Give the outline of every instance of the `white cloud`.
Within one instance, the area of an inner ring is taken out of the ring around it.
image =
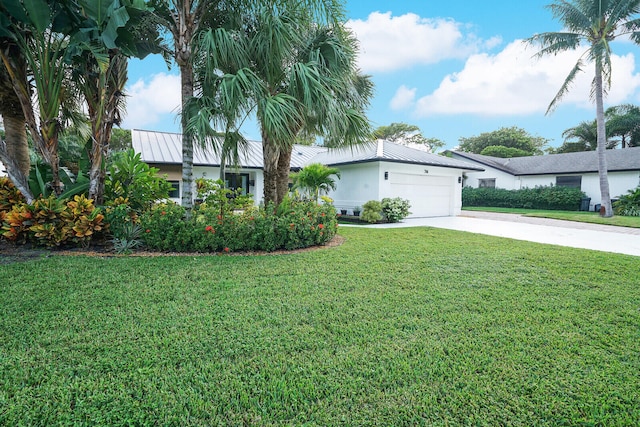
[[[400,110],[408,108],[413,106],[416,92],[416,88],[409,88],[402,84],[397,90],[395,94],[390,103],[391,109],[396,110]]]
[[[151,75],[150,81],[141,79],[126,88],[127,100],[127,114],[123,124],[123,128],[133,129],[134,128],[152,128],[162,120],[166,120],[166,114],[176,114],[179,112],[181,103],[181,95],[180,76],[163,73]],[[179,120],[175,116],[171,119]]]
[[[466,113],[486,115],[520,115],[544,112],[575,64],[582,51],[568,52],[556,56],[544,57],[537,60],[531,57],[537,51],[516,39],[497,55],[475,54],[469,57],[462,71],[446,76],[434,92],[419,99],[416,105],[416,113],[420,116],[427,116],[435,114],[455,114]],[[605,103],[613,105],[622,103],[635,93],[640,86],[640,76],[635,70],[635,61],[632,53],[622,56],[612,55],[612,86]],[[594,72],[592,64],[586,64],[583,72],[579,74],[574,83],[559,105],[572,104],[587,108],[593,108],[589,95]]]
[[[436,63],[444,59],[457,58],[464,58],[477,51],[480,46],[491,47],[500,42],[500,38],[493,38],[487,42],[483,42],[472,35],[465,35],[462,31],[463,25],[452,20],[423,18],[415,14],[411,13],[395,17],[390,13],[372,12],[366,20],[350,20],[347,24],[354,32],[360,43],[359,65],[365,72],[384,71],[391,71],[408,67],[415,64],[429,64]]]

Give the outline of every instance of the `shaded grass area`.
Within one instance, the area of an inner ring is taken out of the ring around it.
[[[595,212],[573,211],[537,210],[530,209],[510,208],[488,207],[464,207],[463,210],[518,214],[531,217],[538,217],[589,223],[627,227],[636,228],[640,228],[640,217],[616,216],[609,218],[604,218]]]
[[[444,230],[424,228],[379,230],[351,228],[340,231],[348,240],[340,247],[290,255],[130,258],[56,257],[3,266],[0,299],[0,425],[275,425],[514,425],[640,425],[640,288],[637,257],[550,246]]]

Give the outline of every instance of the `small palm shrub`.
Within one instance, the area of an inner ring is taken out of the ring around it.
[[[370,200],[363,205],[363,211],[361,215],[362,220],[371,223],[376,223],[382,219],[382,202],[375,200]]]
[[[382,212],[387,220],[388,221],[393,223],[398,222],[407,217],[411,213],[409,210],[410,206],[410,202],[408,200],[397,197],[398,198],[384,198],[382,201]]]
[[[635,188],[637,189],[629,190],[628,193],[622,196],[613,204],[614,212],[616,215],[627,216],[640,216],[640,187]]]

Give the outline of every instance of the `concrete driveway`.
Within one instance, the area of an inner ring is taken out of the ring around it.
[[[400,223],[392,224],[367,225],[363,227],[384,228],[413,227],[424,226],[463,231],[541,243],[631,255],[640,256],[640,229],[563,221],[540,218],[530,218],[515,214],[498,214],[485,212],[463,211],[462,215],[457,217],[418,218],[407,219]]]

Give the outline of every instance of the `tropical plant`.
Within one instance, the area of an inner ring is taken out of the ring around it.
[[[334,174],[339,180],[340,176],[339,169],[323,165],[319,163],[313,163],[306,166],[296,173],[292,173],[291,177],[293,181],[293,188],[301,190],[307,194],[310,200],[318,202],[321,194],[323,193],[327,194],[331,190],[336,190],[336,185]]]
[[[132,150],[128,150],[117,157],[109,167],[107,177],[105,181],[105,199],[108,203],[120,198],[128,200],[129,205],[134,212],[141,213],[149,208],[156,202],[163,199],[167,199],[171,186],[164,178],[158,175],[158,169],[150,166],[141,160],[140,153],[136,153]]]
[[[516,148],[512,147],[508,147],[497,145],[493,146],[488,146],[483,149],[480,154],[483,155],[504,158],[508,158],[529,156],[531,154],[529,152]]]
[[[618,201],[614,202],[613,206],[617,215],[626,216],[640,216],[640,187],[636,188],[637,189],[629,190],[626,194],[619,197]]]
[[[640,146],[640,107],[629,104],[614,106],[609,108],[605,111],[607,135],[612,138],[620,138],[613,141],[616,145],[619,143],[621,148],[626,148]]]
[[[318,135],[329,136],[342,144],[353,144],[369,138],[369,124],[363,112],[371,92],[371,82],[367,77],[360,75],[355,67],[355,40],[339,21],[343,10],[337,2],[271,0],[255,4],[243,12],[241,28],[219,29],[205,33],[200,41],[198,51],[203,61],[203,104],[213,105],[217,104],[217,108],[201,109],[198,114],[207,124],[217,113],[226,130],[235,119],[255,111],[262,135],[264,172],[264,202],[281,202],[288,191],[291,151],[296,138],[301,135]]]
[[[584,42],[588,48],[580,57],[568,75],[558,92],[549,105],[547,113],[553,110],[569,90],[578,73],[582,71],[586,61],[594,64],[595,70],[591,94],[595,100],[596,108],[598,166],[602,206],[604,206],[604,216],[609,217],[613,215],[610,195],[605,151],[607,140],[604,107],[604,96],[611,84],[611,42],[621,36],[628,37],[636,44],[640,43],[640,20],[634,17],[640,10],[640,0],[557,0],[548,6],[554,17],[560,20],[566,30],[562,32],[550,32],[537,34],[527,40],[528,43],[539,45],[541,49],[536,56],[555,55],[564,52],[578,49]]]
[[[181,118],[182,132],[182,190],[181,203],[185,208],[188,216],[193,205],[193,164],[194,138],[191,127],[187,126],[191,114],[186,114],[188,105],[194,95],[194,71],[193,66],[194,60],[192,56],[194,42],[199,37],[201,32],[211,28],[217,28],[224,20],[237,14],[236,9],[241,10],[240,5],[245,2],[241,0],[233,0],[228,2],[201,0],[151,0],[148,5],[154,10],[154,14],[158,24],[170,34],[173,40],[173,50],[171,54],[180,71],[181,81],[181,98],[182,114]]]

